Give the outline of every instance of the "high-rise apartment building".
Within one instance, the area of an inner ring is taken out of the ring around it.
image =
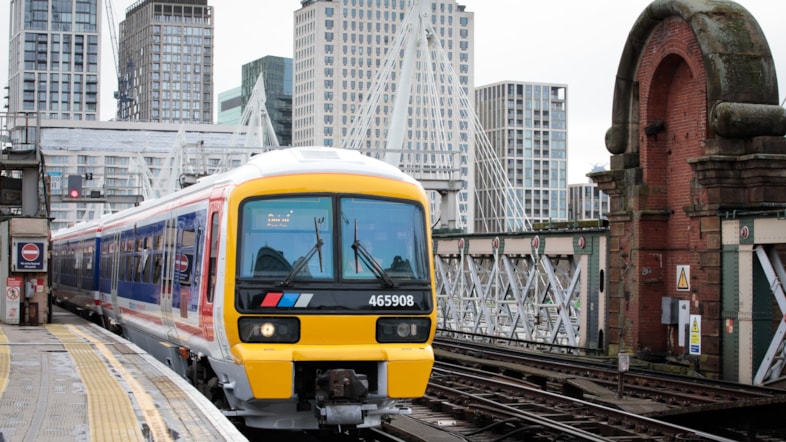
[[[251,97],[259,75],[262,73],[265,87],[266,109],[280,146],[292,146],[292,108],[293,82],[292,59],[274,56],[265,56],[242,66],[242,79],[241,90],[242,110],[245,111],[246,105]]]
[[[580,184],[572,184],[568,186],[569,194],[569,205],[568,220],[572,221],[589,220],[598,220],[604,218],[609,211],[609,196],[603,192],[598,188],[597,183],[590,183]]]
[[[120,23],[119,42],[119,66],[121,73],[117,92],[118,104],[118,119],[173,123],[213,123],[213,54],[214,50],[213,31],[213,10],[206,0],[140,0],[127,9],[125,19]]]
[[[488,138],[504,168],[511,188],[522,203],[524,211],[530,222],[563,221],[568,220],[567,178],[568,174],[567,143],[568,124],[567,117],[567,86],[562,84],[552,84],[521,82],[502,82],[479,87],[475,91],[476,112]],[[495,184],[478,177],[475,190],[481,195],[488,191],[502,190],[486,188]],[[515,211],[508,209],[504,215],[506,219],[505,226],[513,226],[517,223],[511,217],[515,216]],[[489,216],[504,216],[497,213],[490,213]]]
[[[294,17],[294,48],[293,145],[321,145],[341,147],[358,118],[369,117],[362,148],[370,150],[387,150],[388,130],[391,126],[397,92],[397,85],[406,84],[400,67],[405,63],[396,62],[377,108],[369,115],[360,115],[365,100],[374,93],[375,78],[384,67],[388,50],[394,45],[413,0],[303,0]],[[474,82],[474,15],[454,0],[431,0],[427,2],[427,18],[432,30],[429,41],[439,41],[447,62],[434,58],[426,62],[422,47],[415,68],[420,69],[418,78],[411,78],[414,92],[408,109],[394,111],[407,113],[401,128],[404,133],[402,145],[389,148],[402,152],[403,168],[415,163],[421,166],[435,165],[440,156],[434,152],[447,151],[460,153],[459,169],[466,188],[459,193],[457,203],[461,226],[471,229],[473,213],[471,166],[467,159],[472,157],[473,140],[469,115],[459,110],[448,109],[448,103],[459,104],[458,88],[472,101]],[[427,85],[423,65],[436,65],[434,73],[437,93],[430,97],[424,92]],[[442,123],[437,123],[433,116],[440,111],[428,107],[434,103],[440,103]],[[444,138],[433,136],[435,129],[444,131]],[[457,77],[455,83],[450,83],[451,76]],[[417,49],[408,46],[404,51]]]
[[[9,86],[8,111],[13,113],[20,112],[39,112],[42,119],[83,120],[96,120],[100,112],[99,71],[101,48],[100,30],[101,26],[101,0],[10,0]]]

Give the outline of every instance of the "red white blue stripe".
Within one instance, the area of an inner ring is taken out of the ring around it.
[[[276,308],[306,308],[313,297],[313,293],[281,292],[268,292],[262,300],[259,307]]]

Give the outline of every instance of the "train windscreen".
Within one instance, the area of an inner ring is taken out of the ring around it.
[[[313,196],[309,197],[280,197],[248,200],[242,203],[239,221],[236,293],[236,306],[242,312],[280,311],[283,307],[310,311],[341,310],[346,311],[427,312],[432,310],[427,227],[423,208],[416,204],[397,200],[362,197]]]

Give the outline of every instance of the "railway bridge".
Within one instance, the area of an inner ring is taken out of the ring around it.
[[[547,226],[522,233],[471,235],[438,232],[435,236],[439,290],[440,327],[448,331],[520,339],[530,344],[565,351],[598,351],[613,357],[624,351],[644,359],[689,363],[693,369],[708,377],[755,384],[779,382],[786,359],[786,298],[784,294],[786,237],[786,114],[780,105],[773,58],[763,32],[749,12],[735,2],[659,0],[649,5],[634,23],[622,54],[616,77],[611,126],[606,137],[611,170],[588,175],[610,196],[611,208],[605,223],[587,226]]]
[[[434,235],[439,327],[445,334],[480,341],[513,343],[537,350],[567,353],[615,356],[622,350],[651,363],[678,364],[705,376],[751,384],[770,384],[782,382],[786,333],[786,299],[781,282],[786,280],[786,210],[753,212],[730,212],[717,216],[721,253],[717,281],[704,281],[696,276],[703,270],[688,264],[668,264],[653,258],[628,270],[649,285],[670,273],[672,284],[657,297],[639,301],[629,294],[627,298],[610,293],[609,271],[618,255],[611,249],[612,235],[607,221],[545,224],[530,232],[499,234],[472,234],[438,232]],[[609,333],[620,333],[616,320],[620,317],[630,327],[643,334],[661,336],[664,350],[626,346]],[[716,310],[707,310],[699,301],[705,282],[722,286],[720,304]],[[644,309],[657,320],[642,324],[625,315],[638,308],[638,302],[648,302]],[[717,339],[720,343],[715,348],[711,342]]]

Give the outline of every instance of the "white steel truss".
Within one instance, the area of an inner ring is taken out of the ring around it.
[[[522,341],[535,348],[575,352],[582,344],[580,337],[581,310],[580,281],[582,277],[581,267],[574,255],[504,254],[495,246],[493,254],[474,255],[466,253],[461,246],[458,254],[436,254],[435,268],[438,304],[438,327],[448,332],[469,333]]]
[[[141,155],[137,154],[131,161],[131,173],[139,178],[141,192],[145,200],[165,196],[195,183],[202,177],[227,171],[232,168],[233,163],[243,164],[254,154],[280,147],[266,108],[266,97],[264,86],[263,73],[259,74],[252,93],[241,118],[240,124],[217,162],[210,162],[202,141],[188,143],[186,131],[182,126],[177,133],[168,155],[163,161],[162,170],[167,170],[171,173],[154,175],[148,167]]]
[[[245,136],[243,148],[255,150],[255,153],[259,153],[261,149],[268,147],[278,147],[279,143],[266,107],[266,95],[263,74],[262,72],[258,76],[250,98],[244,109],[240,122],[240,127],[245,129]],[[237,144],[236,137],[239,137],[242,131],[236,131],[229,145],[234,146]]]
[[[242,155],[241,164],[245,163],[252,155],[264,152],[271,149],[279,148],[279,142],[266,106],[266,95],[263,71],[258,76],[248,102],[243,111],[238,128],[233,134],[229,146],[236,150],[228,149],[219,163],[216,172],[223,172],[232,168],[232,160]],[[241,136],[243,141],[240,146]]]
[[[438,211],[441,220],[440,227],[463,228],[481,232],[527,231],[532,229],[521,202],[513,189],[504,168],[483,129],[465,90],[460,81],[432,23],[430,1],[414,0],[387,52],[384,60],[342,146],[344,148],[361,150],[400,168],[422,182],[425,188],[437,194],[441,199]],[[379,118],[381,105],[388,105],[387,97],[393,94],[393,106],[385,136],[386,140],[380,150],[372,147],[370,124],[374,118]],[[457,221],[468,217],[466,213],[445,213],[460,207],[469,208],[474,206],[483,224],[466,226]],[[463,189],[475,200],[472,206],[456,204],[455,200]],[[455,127],[459,127],[470,134],[466,140],[455,140]],[[466,143],[468,151],[458,156],[452,146]],[[500,214],[510,214],[516,225],[504,225],[504,217]],[[483,194],[475,194],[476,181],[480,181]],[[396,71],[398,75],[397,88],[389,86],[396,80]],[[415,122],[414,127],[407,126],[408,118]],[[463,167],[466,171],[462,177],[458,175]],[[460,180],[467,180],[467,186],[462,185]]]
[[[772,246],[766,249],[759,244],[754,250],[769,284],[773,296],[779,307],[782,316],[785,320],[780,322],[773,336],[767,351],[754,377],[754,384],[761,384],[768,381],[778,379],[781,375],[786,364],[786,295],[782,283],[786,278],[786,271],[776,249]]]

